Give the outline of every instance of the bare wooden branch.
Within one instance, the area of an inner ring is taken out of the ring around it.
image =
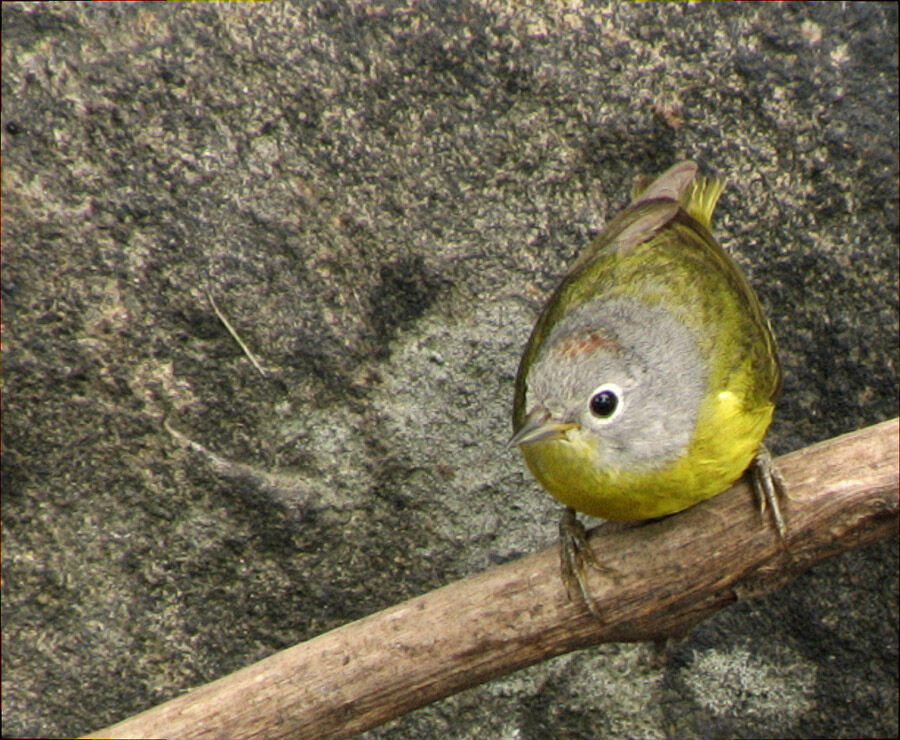
[[[93,737],[248,737],[293,738],[345,737],[466,688],[567,651],[603,642],[654,640],[684,634],[699,621],[738,599],[774,590],[825,557],[898,533],[898,419],[893,420],[780,457],[777,462],[792,492],[782,509],[788,525],[787,553],[769,522],[763,523],[749,488],[742,482],[721,495],[675,516],[635,526],[598,528],[591,533],[591,544],[599,560],[615,569],[617,577],[595,572],[588,577],[604,621],[592,618],[583,604],[569,602],[560,576],[558,550],[554,547],[445,587],[328,632],[101,731]]]

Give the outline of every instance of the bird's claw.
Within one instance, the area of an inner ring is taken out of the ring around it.
[[[779,504],[779,498],[788,498],[787,484],[775,465],[773,458],[765,445],[761,444],[754,459],[751,463],[749,470],[751,481],[759,502],[760,515],[763,516],[767,506],[771,509],[775,527],[783,546],[787,549],[787,529]]]
[[[578,520],[574,509],[567,507],[559,524],[560,542],[560,553],[562,577],[570,600],[577,601],[579,596],[591,614],[597,618],[601,617],[587,583],[585,571],[586,566],[611,574],[615,573],[614,569],[607,567],[597,560],[588,542],[585,527]]]

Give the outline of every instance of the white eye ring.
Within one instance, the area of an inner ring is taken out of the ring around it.
[[[588,399],[587,404],[591,420],[596,425],[605,425],[610,423],[621,413],[623,406],[623,391],[619,385],[612,383],[606,383],[600,385],[593,390]]]

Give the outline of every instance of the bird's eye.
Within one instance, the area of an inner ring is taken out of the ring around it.
[[[615,416],[621,405],[621,389],[614,385],[610,384],[605,384],[595,389],[591,395],[589,401],[589,407],[592,414],[598,421],[609,421]]]

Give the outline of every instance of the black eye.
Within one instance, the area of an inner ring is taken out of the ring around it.
[[[600,418],[609,418],[615,411],[619,402],[618,396],[612,390],[604,389],[594,394],[591,398],[589,404],[591,412],[596,416]]]

